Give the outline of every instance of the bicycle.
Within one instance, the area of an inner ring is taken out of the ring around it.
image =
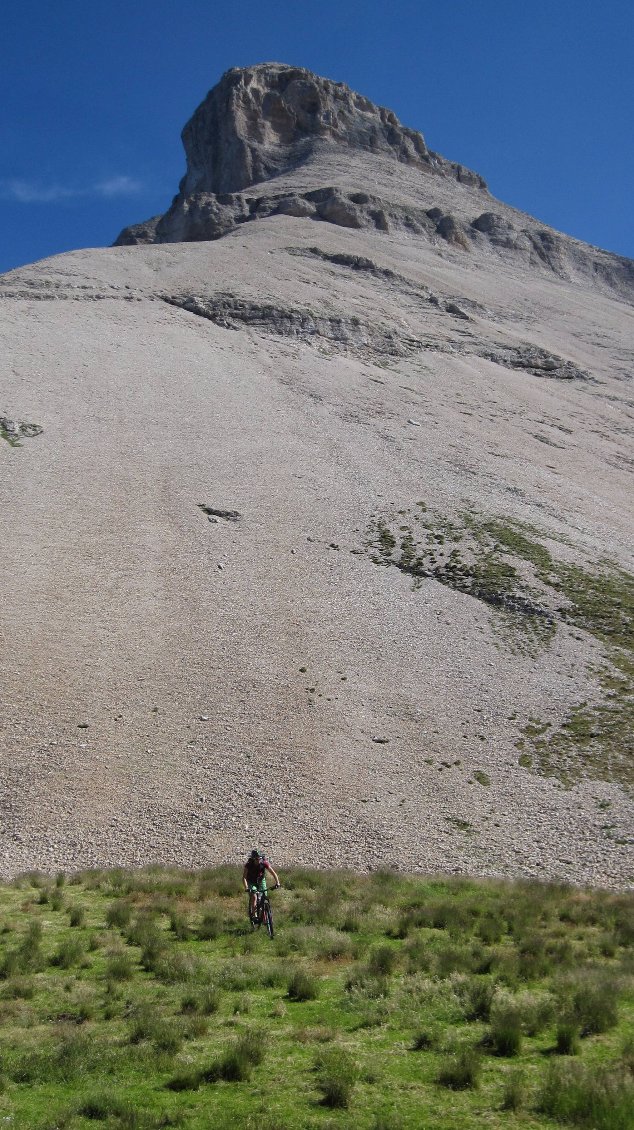
[[[267,891],[257,889],[256,893],[255,911],[252,915],[250,908],[250,896],[251,892],[249,892],[249,917],[252,929],[256,929],[265,924],[269,937],[273,939],[274,933],[273,916],[270,902]],[[276,885],[273,889],[277,889]]]

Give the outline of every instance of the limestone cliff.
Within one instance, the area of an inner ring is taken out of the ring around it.
[[[523,268],[567,279],[582,279],[631,301],[634,294],[634,270],[631,261],[567,237],[491,197],[482,176],[429,150],[421,133],[402,125],[391,110],[378,106],[344,84],[322,78],[305,69],[276,63],[229,70],[208,94],[181,133],[188,167],[168,212],[123,229],[115,246],[218,240],[249,221],[286,216],[329,223],[341,227],[403,233],[429,243],[507,260]]]

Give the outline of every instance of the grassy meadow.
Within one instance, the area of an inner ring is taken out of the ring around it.
[[[531,884],[295,870],[282,874],[284,888],[272,894],[276,937],[250,930],[238,868],[222,867],[196,872],[159,869],[87,872],[71,876],[26,875],[0,887],[0,1127],[75,1130],[93,1128],[295,1128],[358,1127],[370,1130],[491,1128],[629,1130],[634,1126],[634,899],[631,895]]]

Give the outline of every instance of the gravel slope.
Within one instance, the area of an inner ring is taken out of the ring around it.
[[[549,649],[531,657],[503,645],[488,607],[431,579],[414,590],[410,577],[372,563],[364,545],[372,515],[410,509],[420,500],[449,517],[465,510],[532,523],[574,560],[610,559],[631,570],[633,307],[581,285],[506,263],[497,256],[431,246],[416,237],[351,230],[280,216],[249,225],[217,243],[88,250],[46,260],[0,280],[1,417],[42,425],[43,435],[0,445],[3,539],[0,871],[6,877],[22,870],[168,862],[196,866],[239,857],[256,842],[277,862],[527,876],[619,887],[632,883],[632,803],[617,783],[585,779],[572,787],[519,766],[516,742],[530,717],[562,719],[572,706],[599,693],[594,669],[602,654],[593,637],[561,628]],[[268,325],[228,328],[164,300],[222,295],[275,309]],[[575,364],[590,380],[555,380],[493,362],[481,353],[528,342]],[[345,340],[286,332],[278,311],[299,310],[317,317],[359,319]],[[316,246],[327,255],[366,255],[380,271],[352,270],[309,252]],[[211,522],[198,503],[241,515]],[[387,326],[394,352],[376,345]],[[453,302],[470,320],[446,311]]]

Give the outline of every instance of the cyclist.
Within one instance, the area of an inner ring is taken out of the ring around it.
[[[256,914],[256,900],[257,892],[261,890],[265,895],[267,890],[266,874],[269,870],[275,881],[277,888],[281,885],[277,874],[262,852],[254,848],[244,866],[243,873],[243,879],[244,889],[250,894],[249,903],[249,916],[253,920]]]

